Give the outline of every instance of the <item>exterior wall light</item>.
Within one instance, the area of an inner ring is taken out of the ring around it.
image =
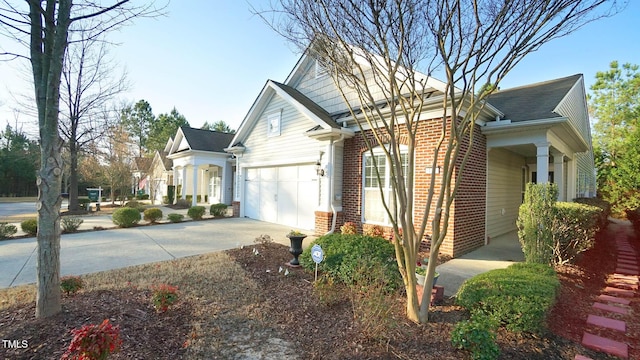
[[[315,169],[318,176],[322,177],[325,175],[325,171],[322,167],[321,164],[322,163],[318,160],[315,165]]]

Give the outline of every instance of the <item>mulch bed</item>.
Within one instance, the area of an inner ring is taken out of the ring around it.
[[[291,259],[287,246],[269,243],[256,245],[258,256],[252,250],[253,246],[227,252],[258,285],[260,297],[256,310],[262,322],[277,332],[279,337],[293,344],[302,359],[469,359],[468,353],[452,348],[450,334],[457,321],[468,318],[468,314],[450,298],[432,308],[430,324],[418,325],[405,319],[403,293],[391,299],[390,311],[385,317],[388,327],[376,327],[375,321],[354,321],[354,306],[348,289],[344,289],[329,301],[321,301],[313,285],[313,273],[300,269],[290,269],[283,265]],[[80,292],[76,297],[63,297],[63,312],[49,319],[35,319],[33,303],[0,311],[0,339],[28,340],[28,349],[0,349],[0,358],[13,359],[59,359],[71,340],[70,330],[88,323],[99,323],[107,317],[120,326],[125,337],[122,351],[114,355],[113,359],[174,359],[185,358],[185,342],[190,336],[190,324],[196,316],[192,310],[203,306],[185,300],[166,313],[156,313],[149,302],[150,290],[130,287],[124,290]],[[542,336],[512,334],[501,330],[498,334],[498,343],[501,349],[500,359],[573,359],[577,353],[596,359],[611,359],[606,355],[584,348],[579,343],[590,306],[604,284],[604,275],[613,269],[615,258],[612,247],[602,235],[593,249],[585,253],[576,265],[563,266],[558,269],[562,287],[559,299],[549,318],[550,332]],[[639,340],[636,336],[630,345],[632,358],[638,358]],[[252,331],[239,322],[236,331]],[[640,310],[636,300],[633,308],[636,315]],[[210,358],[225,358],[212,353]],[[199,299],[205,304],[208,299]]]

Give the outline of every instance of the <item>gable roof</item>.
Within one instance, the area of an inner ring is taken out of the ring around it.
[[[487,97],[487,101],[492,105],[504,113],[504,118],[513,122],[541,119],[548,119],[563,116],[555,111],[558,106],[573,87],[582,78],[582,74],[577,74],[571,76],[509,89],[499,91],[492,94]]]
[[[314,102],[296,89],[287,85],[273,81],[271,82],[284,91],[295,101],[300,105],[307,109],[312,113],[320,120],[324,121],[324,123],[330,127],[335,128],[341,128],[332,118],[327,111]],[[318,127],[324,127],[323,124],[319,124]]]
[[[194,128],[186,126],[182,126],[179,131],[181,131],[191,150],[224,153],[224,149],[229,143],[234,136],[234,134],[220,132]]]

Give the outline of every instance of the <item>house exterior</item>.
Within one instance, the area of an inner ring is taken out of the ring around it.
[[[191,198],[192,205],[199,203],[206,203],[213,204],[220,203],[231,204],[233,189],[233,178],[234,164],[229,153],[224,152],[224,148],[230,143],[234,135],[226,133],[200,129],[184,126],[179,128],[171,145],[168,149],[167,159],[173,162],[173,179],[176,186],[176,199],[183,199]]]
[[[131,165],[132,169],[131,173],[132,175],[131,184],[132,188],[131,190],[133,195],[136,195],[140,192],[148,195],[148,173],[151,163],[152,158],[144,157],[136,157]]]
[[[382,181],[387,184],[390,177],[385,158],[374,149],[373,156],[368,152],[363,139],[373,135],[370,129],[360,129],[345,105],[340,91],[311,55],[304,54],[284,83],[268,80],[226,150],[234,156],[236,171],[233,199],[234,215],[282,224],[312,231],[318,235],[337,230],[342,223],[350,220],[362,228],[372,225],[390,226],[381,204],[381,195],[376,176],[372,176],[372,162],[376,161],[383,170]],[[514,231],[518,208],[522,200],[523,183],[547,178],[560,184],[560,200],[595,195],[595,177],[584,86],[582,75],[575,76],[493,93],[482,115],[475,123],[470,159],[462,172],[456,172],[455,176],[463,176],[459,192],[451,210],[452,214],[448,234],[440,250],[452,256],[458,256],[485,244],[493,237]],[[415,216],[419,216],[427,201],[428,184],[432,176],[442,176],[429,171],[433,160],[433,144],[438,137],[444,112],[441,108],[444,84],[425,75],[425,92],[430,96],[426,101],[418,130],[415,165]],[[356,96],[347,89],[345,97],[353,101]]]
[[[170,138],[162,151],[156,151],[153,158],[152,158],[147,177],[148,191],[151,200],[155,203],[165,203],[165,199],[168,195],[168,185],[174,185],[173,161],[167,157],[173,144],[173,138]]]

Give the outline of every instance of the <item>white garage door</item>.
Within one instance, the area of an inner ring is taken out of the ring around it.
[[[247,169],[247,174],[245,180],[245,216],[251,218],[290,226],[303,229],[313,229],[315,225],[315,217],[314,212],[318,203],[318,185],[316,172],[313,165],[303,165],[301,166],[288,166],[264,168],[255,168]]]

